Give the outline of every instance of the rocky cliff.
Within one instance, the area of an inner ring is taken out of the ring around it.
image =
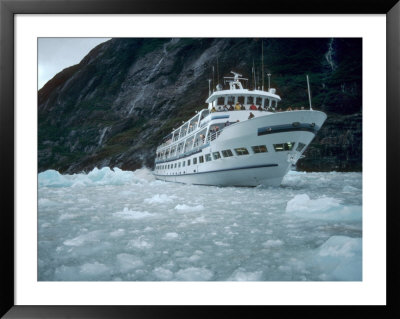
[[[308,106],[307,86],[305,74],[309,75],[311,85],[313,108],[325,111],[328,115],[327,121],[305,154],[305,158],[299,161],[297,167],[304,170],[362,170],[362,44],[361,39],[298,38],[294,39],[188,38],[177,39],[163,38],[147,38],[123,39],[117,38],[104,43],[96,47],[78,64],[61,71],[38,92],[38,148],[39,172],[50,168],[65,173],[88,171],[95,167],[108,166],[131,170],[144,166],[152,167],[156,148],[163,137],[198,110],[206,107],[205,100],[208,94],[208,79],[212,79],[214,85],[222,82],[222,78],[232,70],[251,78],[253,63],[256,70],[257,87],[262,84],[261,53],[263,47],[264,82],[266,87],[268,82],[266,74],[271,73],[271,87],[275,87],[282,99],[281,108]],[[249,86],[254,86],[254,81],[249,81]]]

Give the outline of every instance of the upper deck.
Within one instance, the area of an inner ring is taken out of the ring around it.
[[[206,101],[208,104],[208,109],[203,109],[190,119],[182,124],[179,128],[175,129],[163,139],[163,143],[157,147],[157,151],[189,135],[193,132],[203,127],[219,116],[213,112],[221,112],[250,111],[267,111],[272,112],[276,111],[280,98],[276,93],[275,89],[271,88],[267,91],[261,90],[254,90],[244,89],[241,80],[248,80],[240,77],[240,74],[233,72],[234,76],[223,78],[229,83],[229,89],[225,90],[218,84],[217,91],[211,92]]]
[[[229,85],[229,89],[223,90],[221,85],[217,85],[217,90],[209,94],[210,95],[205,102],[209,104],[209,108],[210,112],[214,108],[217,110],[231,110],[236,109],[237,111],[240,105],[241,110],[250,109],[255,110],[254,106],[258,109],[272,110],[277,107],[277,103],[282,99],[276,94],[275,88],[270,88],[266,91],[257,89],[251,90],[243,88],[241,81],[248,81],[244,78],[240,78],[240,74],[233,72],[234,76],[232,77],[224,77],[224,79]]]

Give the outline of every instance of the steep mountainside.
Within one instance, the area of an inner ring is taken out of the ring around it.
[[[214,86],[233,70],[251,79],[253,62],[255,66],[257,86],[261,85],[261,39],[223,38],[184,38],[180,39],[160,38],[134,38],[128,39],[113,39],[96,47],[78,64],[65,69],[48,82],[38,93],[38,128],[39,172],[51,168],[66,173],[87,171],[93,168],[106,166],[132,170],[144,166],[152,167],[156,148],[163,137],[198,110],[206,107],[205,100],[208,94],[208,79],[213,79]],[[305,74],[310,74],[313,108],[327,112],[328,120],[306,152],[306,157],[298,162],[298,168],[308,170],[362,170],[362,39],[307,38],[263,39],[265,87],[268,81],[266,74],[271,73],[271,87],[275,87],[282,99],[281,108],[302,106],[309,107]],[[254,86],[253,81],[249,81],[249,86]]]

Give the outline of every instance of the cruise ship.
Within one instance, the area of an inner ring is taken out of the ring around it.
[[[280,110],[278,106],[281,100],[274,88],[262,89],[246,89],[242,87],[249,79],[242,78],[241,74],[231,72],[233,76],[224,78],[226,88],[219,84],[214,92],[210,92],[209,96],[206,101],[209,107],[196,112],[194,116],[166,136],[156,150],[155,167],[153,173],[156,179],[166,181],[190,184],[224,186],[279,186],[283,178],[302,155],[323,124],[327,117],[325,113],[312,109],[311,100],[309,108]]]

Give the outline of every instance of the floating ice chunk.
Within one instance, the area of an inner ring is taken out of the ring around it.
[[[315,257],[315,262],[324,271],[323,280],[329,280],[354,281],[358,281],[362,280],[362,238],[354,238],[343,236],[332,236],[322,245],[317,249]]]
[[[134,239],[129,241],[127,245],[127,248],[133,248],[144,249],[148,249],[153,247],[153,245],[142,238],[137,238],[139,239]]]
[[[211,279],[213,275],[213,274],[210,270],[203,268],[189,267],[189,268],[178,270],[180,271],[176,272],[175,277],[177,280],[186,281],[207,281]]]
[[[117,255],[117,262],[121,270],[125,272],[136,268],[142,267],[144,264],[142,260],[140,258],[130,254],[122,253]]]
[[[83,182],[88,185],[122,185],[132,183],[133,172],[129,171],[124,171],[116,167],[112,170],[108,167],[104,167],[100,169],[95,168],[87,174],[87,178],[86,180],[81,176]]]
[[[155,181],[149,183],[150,186],[153,187],[165,186],[165,185],[167,182],[159,180],[155,180]]]
[[[187,258],[187,260],[191,262],[195,262],[199,261],[202,257],[201,258],[201,254],[194,253],[193,255]]]
[[[72,239],[66,240],[65,240],[63,244],[67,246],[81,246],[87,242],[90,242],[99,241],[99,236],[101,233],[101,231],[93,231],[86,234],[80,235]]]
[[[347,185],[343,187],[343,192],[348,193],[358,192],[361,190],[359,189],[358,188]]]
[[[322,197],[314,200],[310,199],[308,195],[304,194],[300,194],[302,195],[297,195],[287,203],[286,210],[287,213],[291,213],[298,217],[309,218],[323,219],[330,220],[357,220],[361,219],[362,215],[362,206],[347,206],[341,205],[341,201],[337,199],[328,197]]]
[[[361,238],[354,238],[343,236],[332,236],[320,247],[319,252],[319,256],[327,256],[336,257],[340,256],[345,257],[352,257],[356,255],[361,253]]]
[[[56,203],[46,198],[40,198],[38,201],[38,205],[41,206],[48,206],[53,205]]]
[[[68,187],[72,185],[72,182],[55,170],[47,170],[47,171],[39,173],[38,176],[38,181],[39,187]]]
[[[158,279],[163,280],[171,280],[173,277],[173,272],[167,269],[160,267],[158,267],[153,270],[153,273]]]
[[[75,214],[65,213],[66,214],[61,214],[60,218],[59,216],[59,221],[61,221],[75,218],[79,215]]]
[[[327,197],[317,198],[319,199],[311,200],[307,194],[300,194],[302,195],[297,195],[291,200],[287,204],[286,208],[286,212],[294,212],[305,211],[310,212],[321,211],[325,211],[335,207],[340,207],[340,201],[336,199]]]
[[[179,237],[179,235],[177,233],[173,232],[168,232],[170,233],[166,233],[164,237],[166,239],[175,239]]]
[[[220,241],[214,241],[214,244],[218,246],[223,246],[227,247],[231,245],[228,244]]]
[[[75,182],[70,186],[73,187],[85,187],[89,184],[87,182],[86,184],[83,180],[79,180]]]
[[[116,216],[125,219],[140,219],[152,216],[154,214],[151,214],[146,211],[134,211],[129,209],[129,208],[126,207],[122,210],[124,211],[120,211],[113,214]]]
[[[262,280],[262,271],[248,272],[244,271],[246,270],[242,268],[239,268],[234,271],[234,273],[226,280],[231,281],[258,281]]]
[[[68,266],[63,265],[61,266],[56,268],[54,272],[54,280],[59,281],[73,281],[78,279],[77,276],[78,278],[77,273],[78,275],[79,271],[78,267]]]
[[[87,174],[83,174],[63,175],[54,170],[48,170],[39,174],[38,179],[39,187],[81,187],[86,186],[109,185],[120,185],[140,183],[147,183],[155,180],[150,171],[151,170],[145,168],[134,171],[124,171],[116,167],[112,169],[105,167],[99,169],[97,167]]]
[[[120,229],[116,230],[110,233],[110,236],[113,237],[119,237],[124,235],[125,234],[125,230],[123,229]]]
[[[284,243],[283,241],[279,240],[274,240],[270,239],[272,240],[267,240],[267,242],[263,243],[263,246],[267,248],[278,247],[283,245]]]
[[[193,206],[189,206],[185,204],[178,204],[175,208],[176,210],[181,211],[193,212],[200,211],[204,210],[204,206],[202,205]]]
[[[201,216],[196,218],[190,223],[194,224],[199,223],[205,223],[206,221],[205,217],[203,216]]]
[[[133,172],[133,176],[134,180],[141,182],[145,182],[147,183],[155,181],[155,179],[151,171],[147,168],[140,168],[142,169],[138,169]]]
[[[288,273],[292,270],[291,269],[289,266],[285,265],[280,265],[279,267],[278,265],[278,270],[282,271],[283,272]]]
[[[86,263],[81,266],[79,270],[81,275],[86,276],[92,277],[95,276],[104,275],[104,274],[109,272],[109,268],[107,266],[96,261],[97,262],[91,263]]]
[[[160,194],[162,195],[157,194],[152,197],[153,198],[148,198],[144,200],[144,202],[149,204],[160,203],[167,203],[172,202],[175,197],[176,199],[176,196],[169,196],[165,194]]]

